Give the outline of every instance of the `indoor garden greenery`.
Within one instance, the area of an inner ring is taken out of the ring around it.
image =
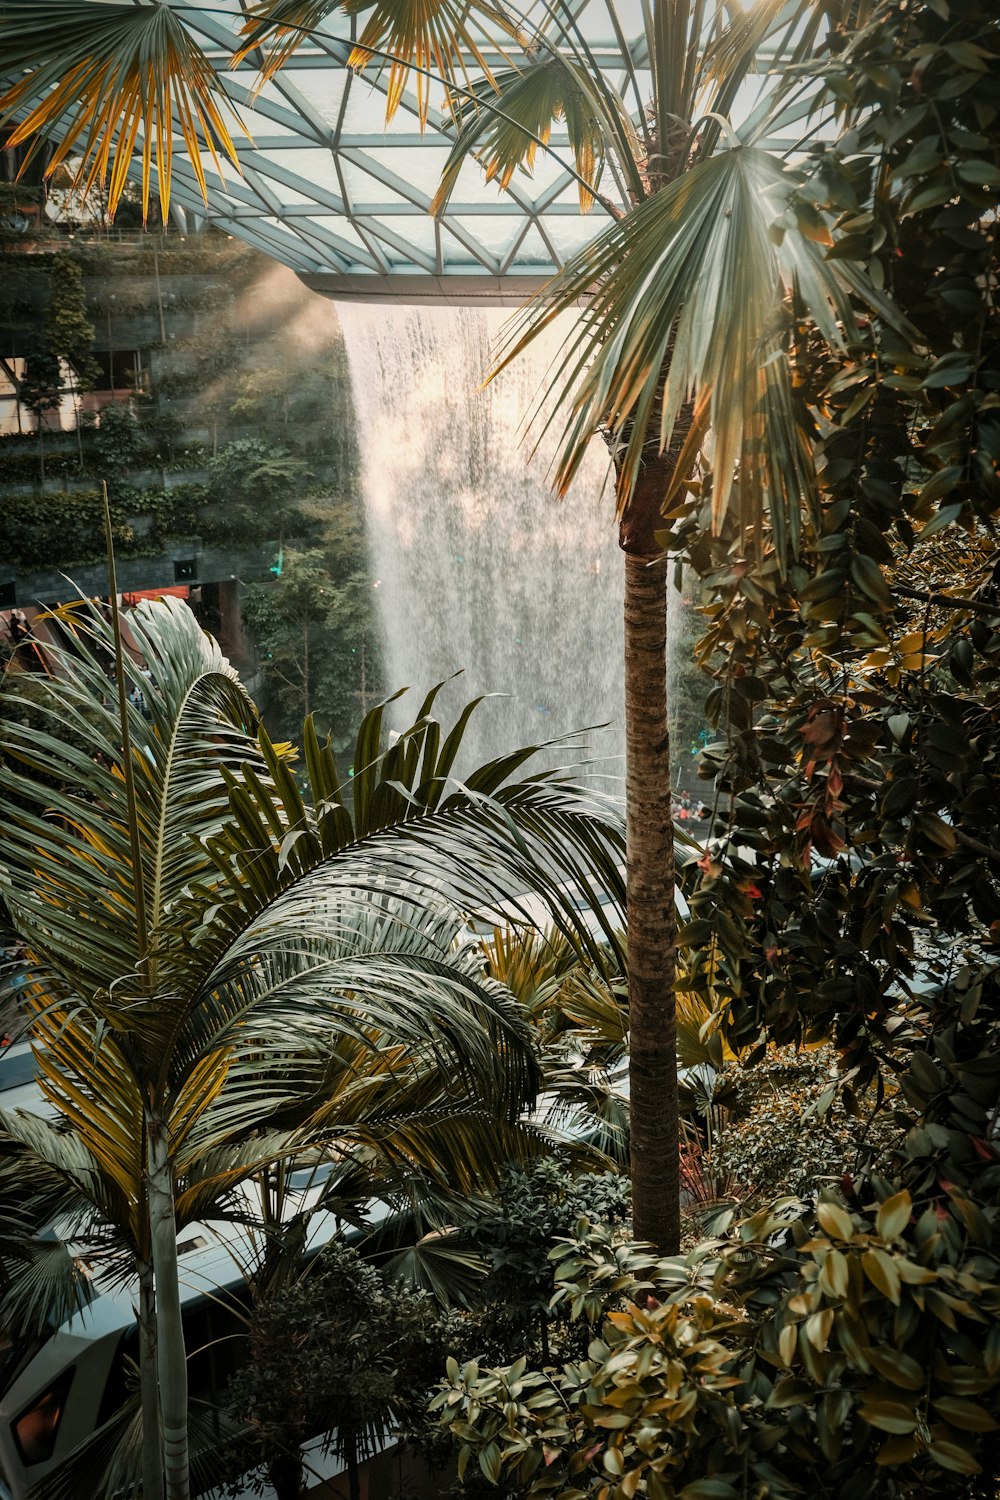
[[[645,563],[669,549],[699,581],[716,737],[702,756],[715,834],[681,871],[690,914],[672,940],[667,747],[631,763],[650,793],[630,787],[629,863],[659,862],[653,888],[631,887],[625,965],[632,1027],[632,1153],[651,1124],[669,1176],[632,1178],[641,1208],[632,1229],[659,1241],[653,1250],[587,1211],[555,1238],[552,1299],[538,1297],[557,1355],[532,1328],[500,1358],[491,1334],[470,1351],[455,1336],[432,1403],[441,1431],[414,1441],[452,1440],[466,1487],[571,1500],[745,1500],[812,1493],[835,1500],[994,1500],[1000,1411],[1000,1081],[997,1074],[1000,827],[997,557],[1000,354],[997,305],[998,19],[986,0],[883,0],[826,12],[829,39],[790,32],[793,67],[835,122],[780,178],[780,202],[741,191],[768,171],[751,146],[668,95],[669,63],[697,55],[707,8],[662,0],[649,10],[657,98],[632,134],[609,87],[540,47],[496,83],[511,110],[461,109],[458,142],[500,175],[532,157],[553,113],[578,132],[580,173],[620,149],[636,200],[559,283],[565,299],[593,291],[583,353],[590,382],[568,416],[571,446],[603,422],[618,437],[631,604],[647,624],[651,676],[662,675],[661,570]],[[856,1119],[845,1160],[832,1148],[808,1194],[762,1194],[760,1156],[739,1146],[761,1103],[695,1087],[686,1149],[726,1201],[696,1204],[705,1235],[679,1253],[681,1155],[670,1115],[674,1001],[690,1013],[713,1076],[777,1065],[776,1049],[833,1046],[838,1066],[804,1107]],[[406,63],[430,55],[455,61],[465,10],[432,8],[433,45],[386,4],[370,14],[367,41]],[[587,956],[601,996],[568,1000],[588,1047],[613,1045],[622,978],[596,950]],[[712,35],[710,88],[736,76],[783,7],[765,8]],[[286,47],[330,6],[285,0],[256,8],[249,38]],[[762,279],[727,280],[741,222],[799,259],[783,298],[778,260],[762,259]],[[287,821],[267,830],[258,793],[231,777],[232,809],[279,873]],[[7,7],[22,52],[55,50],[24,7]],[[698,323],[689,278],[714,265],[712,318]],[[744,425],[706,430],[728,395]],[[730,368],[742,339],[753,371]],[[637,1107],[637,1078],[661,1089]],[[289,867],[313,845],[284,844]]]

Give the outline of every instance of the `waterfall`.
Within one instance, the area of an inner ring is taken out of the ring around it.
[[[605,448],[596,441],[566,501],[554,499],[546,477],[553,444],[530,460],[522,429],[560,338],[558,330],[481,391],[506,314],[496,311],[351,305],[338,307],[346,341],[356,409],[371,556],[384,639],[387,684],[410,688],[395,724],[408,723],[427,687],[462,672],[438,702],[448,713],[478,694],[504,694],[499,703],[483,704],[474,718],[465,768],[507,750],[608,722],[611,729],[586,735],[594,776],[623,778],[621,570]],[[549,763],[564,763],[565,751]]]

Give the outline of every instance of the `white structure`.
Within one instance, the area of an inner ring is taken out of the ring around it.
[[[440,89],[431,89],[432,106],[426,128],[421,132],[415,93],[409,88],[393,120],[385,124],[387,80],[374,63],[360,76],[346,65],[359,23],[335,14],[298,47],[274,79],[259,91],[258,54],[229,70],[244,12],[239,0],[186,0],[176,7],[221,74],[228,94],[254,143],[233,132],[244,175],[227,169],[225,182],[206,160],[210,220],[298,271],[309,284],[337,298],[471,301],[520,300],[608,222],[600,206],[581,219],[577,183],[560,161],[571,162],[564,138],[553,132],[551,154],[540,153],[533,176],[518,174],[506,192],[485,181],[475,161],[465,165],[446,215],[436,221],[428,211],[454,136],[454,124],[441,110]],[[624,85],[621,54],[602,2],[573,9],[593,12],[593,63]],[[177,151],[173,193],[179,206],[199,217],[207,212],[188,160]],[[484,35],[484,55],[493,67],[504,62]],[[528,19],[543,26],[547,7],[535,1]],[[640,109],[645,101],[632,99],[628,107]]]
[[[531,173],[517,172],[506,191],[487,181],[476,160],[465,161],[446,212],[437,220],[428,212],[457,131],[439,86],[428,80],[430,110],[422,130],[413,72],[393,120],[385,122],[389,71],[374,60],[360,74],[347,66],[353,46],[371,11],[350,19],[335,11],[303,40],[271,81],[261,86],[259,49],[233,67],[248,9],[245,0],[161,0],[176,11],[214,66],[233,109],[232,132],[243,174],[226,165],[224,177],[207,152],[203,160],[208,192],[206,204],[179,135],[175,138],[172,201],[181,214],[209,220],[295,270],[312,287],[339,300],[518,304],[608,224],[609,208],[598,203],[583,217],[565,131],[554,128]],[[636,123],[647,111],[652,91],[642,24],[643,0],[584,0],[522,0],[502,10],[524,37],[525,48],[468,18],[469,30],[490,70],[530,66],[529,47],[542,58],[547,47],[571,55],[582,71],[606,79]],[[733,118],[746,120],[769,81],[763,72],[734,99]],[[622,205],[625,195],[610,165],[599,187],[606,206]],[[470,89],[483,80],[482,68],[471,55],[465,59]]]

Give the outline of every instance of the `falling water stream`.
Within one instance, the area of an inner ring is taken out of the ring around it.
[[[397,727],[409,722],[425,689],[461,671],[439,702],[452,713],[474,694],[503,694],[499,702],[483,705],[475,717],[464,768],[507,750],[608,722],[610,729],[585,735],[595,776],[622,777],[621,570],[603,445],[596,443],[565,502],[553,498],[546,473],[552,447],[530,459],[522,428],[559,339],[537,348],[481,391],[505,316],[500,311],[350,305],[338,308],[348,349],[363,466],[368,529],[384,639],[387,684],[413,689],[397,713]]]

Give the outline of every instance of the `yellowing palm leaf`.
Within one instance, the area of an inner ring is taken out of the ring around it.
[[[467,156],[474,153],[484,167],[487,181],[495,180],[506,190],[518,168],[531,172],[539,147],[547,147],[554,122],[564,121],[578,176],[581,212],[591,208],[604,166],[607,138],[603,117],[605,100],[599,96],[590,72],[553,51],[521,68],[512,68],[476,84],[468,96],[452,107],[459,129],[430,210],[437,216],[447,205]],[[620,99],[617,113],[624,129],[632,128]]]
[[[139,1233],[139,1203],[145,1166],[142,1098],[135,1079],[114,1037],[105,1034],[99,1043],[95,1025],[84,1016],[56,1007],[36,1004],[32,1029],[39,1086],[43,1094],[68,1122],[101,1170],[106,1184],[120,1194],[117,1222],[128,1225],[136,1239]]]
[[[482,38],[471,28],[470,17],[476,15],[490,20],[502,35],[515,36],[515,29],[499,8],[482,2],[472,5],[463,0],[364,0],[265,0],[251,10],[242,30],[246,39],[235,55],[238,63],[253,49],[273,42],[262,69],[264,78],[269,78],[284,64],[294,49],[336,9],[350,16],[371,12],[349,57],[350,66],[361,69],[377,58],[389,64],[386,117],[394,116],[412,73],[414,78],[420,124],[427,123],[432,83],[446,86],[468,80],[469,59],[492,82],[491,71],[481,50]]]
[[[124,188],[135,147],[141,151],[143,213],[148,209],[151,169],[155,158],[162,215],[168,217],[175,132],[182,138],[203,195],[208,198],[201,153],[205,148],[221,173],[220,151],[238,168],[238,162],[227,119],[238,120],[213,66],[167,4],[94,3],[88,0],[6,0],[0,15],[0,46],[6,70],[24,75],[0,97],[0,114],[18,121],[8,139],[11,146],[30,140],[28,160],[49,140],[57,144],[46,170],[49,175],[73,154],[84,158],[77,182],[87,191],[96,183],[107,184],[109,209],[113,213]]]

